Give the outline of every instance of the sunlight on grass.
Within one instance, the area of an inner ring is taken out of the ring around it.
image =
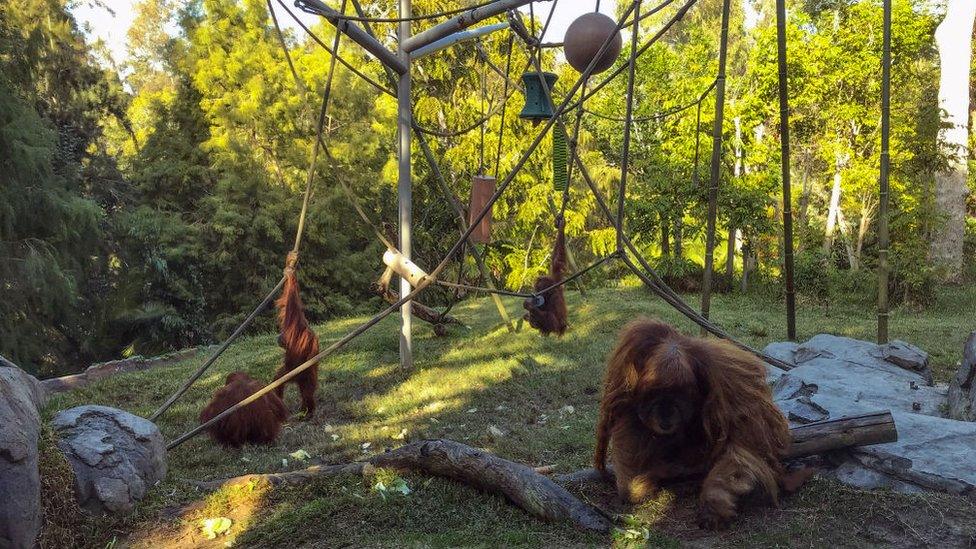
[[[471,329],[454,328],[448,337],[435,337],[427,325],[416,324],[415,369],[406,372],[398,364],[397,318],[389,317],[320,364],[319,411],[311,421],[288,421],[275,445],[227,451],[201,435],[169,453],[169,476],[125,527],[126,532],[159,531],[171,542],[182,539],[202,540],[199,519],[226,516],[233,521],[229,535],[245,546],[306,543],[332,545],[576,545],[602,542],[565,525],[538,522],[499,499],[444,480],[403,476],[412,493],[382,499],[362,477],[344,477],[319,481],[300,487],[255,488],[253,492],[219,492],[208,498],[180,479],[210,480],[252,473],[286,471],[317,463],[336,463],[359,459],[414,440],[439,437],[461,441],[530,465],[552,465],[562,472],[588,466],[593,447],[593,432],[605,360],[622,325],[643,315],[669,321],[688,335],[699,329],[641,287],[568,292],[571,328],[563,338],[541,337],[528,327],[513,335],[506,330],[489,299],[471,299],[453,310]],[[935,308],[923,311],[897,309],[892,318],[892,334],[930,351],[937,381],[949,378],[965,337],[974,326],[970,310],[949,305],[976,302],[976,289],[948,289]],[[207,357],[203,353],[176,365],[108,378],[68,394],[55,395],[45,413],[84,403],[100,403],[147,416]],[[241,340],[158,423],[168,440],[197,424],[197,414],[230,370],[241,369],[258,379],[270,380],[282,357],[271,333]],[[831,514],[835,484],[818,484],[803,512],[821,522],[812,525],[783,514],[779,525],[762,522],[770,511],[752,510],[743,521],[762,533],[747,536],[739,531],[727,539],[750,545],[787,545],[812,533],[827,546],[838,539],[829,529],[847,532]],[[785,336],[783,303],[755,295],[716,295],[712,305],[713,318],[746,343],[760,348]],[[665,491],[637,508],[613,508],[632,517],[651,546],[674,546],[675,534],[682,540],[703,536],[695,526],[695,494]],[[872,340],[875,331],[873,311],[850,303],[824,307],[802,302],[797,315],[801,340],[822,332]],[[319,338],[337,337],[366,319],[359,316],[318,325]],[[613,507],[612,488],[588,486],[584,499]],[[95,524],[89,537],[103,543],[117,535],[118,526],[101,529]],[[844,496],[858,506],[876,496],[852,490]],[[299,408],[296,390],[287,388],[286,403],[293,413]],[[513,318],[521,313],[519,300],[504,301]],[[172,517],[166,509],[188,507],[193,511]],[[290,455],[301,449],[312,458],[304,462]],[[163,538],[143,537],[144,546]],[[697,306],[697,296],[688,296],[689,304]]]

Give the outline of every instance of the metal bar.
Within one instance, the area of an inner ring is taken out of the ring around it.
[[[889,314],[888,289],[889,267],[888,263],[889,243],[888,211],[889,193],[889,173],[890,105],[891,36],[891,0],[883,0],[883,41],[882,64],[881,130],[879,213],[878,316],[878,343],[886,343],[888,339],[888,326]]]
[[[474,8],[458,15],[442,23],[428,29],[401,42],[402,49],[410,53],[444,38],[456,32],[461,31],[474,24],[485,19],[495,16],[529,3],[534,0],[500,0],[488,5]],[[542,1],[552,1],[550,0],[538,0]]]
[[[783,207],[784,268],[786,281],[787,336],[789,340],[796,340],[795,294],[794,279],[794,251],[792,213],[789,119],[789,112],[786,34],[786,19],[785,0],[776,0],[778,76],[780,115],[781,167]]]
[[[361,27],[343,17],[341,13],[327,6],[320,0],[296,0],[296,5],[304,11],[322,16],[340,31],[362,47],[386,65],[402,75],[408,71],[408,64],[403,56],[399,56],[388,49]],[[409,25],[409,22],[401,22],[400,26]]]
[[[717,197],[721,172],[722,146],[724,115],[726,67],[728,44],[730,9],[730,0],[724,0],[722,11],[722,24],[719,49],[718,72],[716,80],[716,99],[713,129],[713,147],[711,159],[710,182],[708,193],[708,202],[706,226],[706,248],[701,300],[701,314],[705,319],[709,317],[714,265],[714,256],[717,209]]]
[[[397,121],[398,135],[398,190],[399,250],[408,261],[411,257],[412,217],[412,188],[411,141],[412,119],[410,60],[408,52],[403,49],[402,45],[410,36],[410,21],[404,20],[399,23],[398,50],[398,59],[405,68],[400,74],[397,87],[398,111]],[[411,302],[407,301],[401,305],[401,326],[399,344],[401,367],[412,370],[413,362],[412,325]],[[411,18],[411,0],[399,0],[399,17],[405,19]],[[400,295],[407,296],[411,291],[410,281],[400,276]]]
[[[623,253],[623,234],[625,219],[624,213],[626,194],[627,177],[629,169],[630,145],[633,121],[633,112],[636,64],[638,43],[641,1],[637,0],[634,12],[635,23],[631,33],[631,46],[625,107],[625,117],[621,159],[621,173],[618,191],[616,237],[616,253]]]
[[[456,33],[418,49],[411,53],[411,59],[418,59],[437,52],[461,42],[481,37],[509,27],[509,22],[502,22]]]

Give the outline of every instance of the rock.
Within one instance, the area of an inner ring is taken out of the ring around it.
[[[106,513],[121,513],[130,511],[152,486],[164,477],[166,469],[164,440],[156,425],[149,421],[118,409],[94,405],[86,405],[59,412],[51,422],[59,437],[59,447],[65,455],[75,474],[75,491],[81,506],[93,512]]]
[[[899,340],[895,340],[883,345],[879,346],[880,354],[882,359],[904,369],[916,372],[923,376],[927,385],[932,385],[933,381],[932,375],[929,365],[929,354],[908,343]]]
[[[773,344],[772,354],[797,366],[780,377],[773,388],[775,402],[793,424],[824,419],[833,419],[883,410],[891,410],[899,436],[898,442],[855,448],[846,453],[847,459],[831,473],[842,482],[862,488],[884,488],[907,493],[930,490],[961,494],[976,494],[976,427],[976,423],[943,418],[940,413],[945,404],[947,388],[930,386],[926,382],[927,354],[906,343],[898,342],[881,346],[868,342],[821,334],[798,346],[794,344]],[[973,410],[972,388],[976,367],[976,332],[967,343],[964,364],[953,383],[953,390],[961,394],[967,410]]]
[[[0,423],[3,427],[0,431],[0,495],[0,548],[33,548],[41,526],[40,491],[40,481],[38,469],[38,440],[40,432],[40,420],[39,409],[44,403],[44,392],[36,379],[12,363],[0,356]]]
[[[830,418],[830,413],[825,409],[811,400],[810,397],[802,396],[799,398],[788,400],[778,404],[791,425],[806,424],[826,420]]]
[[[966,421],[976,421],[976,390],[974,390],[974,378],[976,378],[976,330],[970,334],[963,347],[963,358],[959,368],[950,383],[947,400],[949,417]]]
[[[886,409],[911,412],[916,402],[920,406],[920,413],[941,417],[946,393],[942,388],[928,385],[923,375],[897,366],[883,359],[881,347],[873,343],[825,334],[820,334],[799,346],[794,353],[794,363],[798,365],[787,374],[796,380],[790,381],[819,387],[815,394],[810,395],[811,401],[828,410],[833,418]],[[792,397],[778,392],[774,398],[781,400]],[[913,383],[918,390],[912,390]]]
[[[890,482],[862,487],[887,487],[903,492],[924,489],[963,495],[972,494],[976,488],[976,456],[972,450],[976,445],[976,423],[959,421],[911,413],[893,413],[899,436],[898,442],[855,449],[852,453],[853,460],[859,465],[886,476],[897,483]]]

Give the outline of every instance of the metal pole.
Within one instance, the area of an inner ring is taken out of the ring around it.
[[[402,49],[410,53],[464,29],[480,21],[512,10],[536,0],[500,0],[487,5],[473,8],[416,35],[400,42]]]
[[[794,269],[794,250],[792,216],[789,122],[788,82],[786,36],[786,17],[785,0],[776,0],[779,102],[780,108],[781,170],[783,206],[784,257],[784,267],[786,282],[787,335],[789,340],[796,340]]]
[[[406,259],[411,259],[412,197],[411,172],[411,94],[410,55],[402,46],[410,35],[410,21],[401,21],[399,25],[398,48],[398,58],[407,69],[399,75],[397,88],[398,110],[397,120],[399,141],[398,156],[398,202],[399,224],[399,250]],[[399,347],[401,366],[410,370],[413,366],[412,351],[412,330],[411,301],[405,301],[401,307],[401,327]],[[399,0],[399,18],[404,19],[411,17],[411,0]],[[400,277],[400,295],[405,296],[411,293],[410,281]]]
[[[723,0],[722,23],[719,50],[719,63],[716,81],[716,96],[715,115],[713,127],[713,147],[711,160],[710,181],[708,200],[705,261],[701,301],[701,314],[705,319],[709,319],[710,302],[714,264],[714,254],[717,208],[717,197],[721,168],[722,146],[725,94],[726,65],[730,14],[730,0]],[[701,335],[706,335],[703,327]]]
[[[881,132],[879,211],[878,318],[878,343],[886,343],[888,339],[888,321],[889,317],[888,286],[889,269],[888,264],[889,240],[888,213],[889,191],[889,148],[890,126],[890,80],[891,58],[891,0],[883,0],[883,42],[882,65]]]
[[[343,18],[341,13],[327,6],[320,0],[299,0],[296,4],[299,8],[308,13],[313,13],[321,16],[335,26],[337,30],[345,34],[373,55],[385,65],[393,69],[400,75],[408,71],[408,60],[399,54],[395,55],[361,27]]]

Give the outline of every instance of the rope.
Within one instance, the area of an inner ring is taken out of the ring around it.
[[[299,252],[300,245],[304,230],[306,217],[311,194],[319,148],[322,143],[322,137],[325,119],[329,104],[337,59],[337,56],[332,56],[323,93],[323,97],[316,128],[316,136],[307,173],[306,187],[293,248],[295,255]],[[279,27],[275,24],[285,55],[288,59],[299,91],[304,91],[304,85],[299,78],[291,62],[289,53]],[[334,36],[332,50],[338,52],[341,34],[337,31]],[[344,11],[346,7],[346,0],[342,0],[340,12]]]
[[[637,52],[639,25],[635,23],[631,36],[631,47],[625,109],[626,117],[622,142],[621,161],[621,175],[618,189],[617,222],[616,230],[617,236],[617,252],[623,252],[623,236],[625,217],[625,206],[627,179],[629,170],[630,148],[633,120],[633,109],[635,89]],[[635,21],[639,21],[639,15],[641,0],[635,0]]]
[[[284,275],[275,286],[245,319],[204,363],[150,416],[150,420],[155,421],[183,396],[196,381],[202,376],[273,300],[284,285]],[[314,144],[310,162],[307,172],[307,179],[302,208],[300,212],[292,253],[297,256],[303,235],[314,177],[319,145],[322,141],[322,133],[334,75],[335,62],[337,56],[333,56],[323,94],[323,99],[317,123],[317,138]],[[268,0],[268,6],[278,37],[299,91],[304,94],[307,90],[294,67],[281,29],[271,4]],[[340,33],[336,32],[333,50],[338,51]],[[341,9],[345,9],[346,0],[343,0]]]
[[[449,282],[450,281],[438,280],[434,281],[435,284],[450,288],[455,288],[475,292],[494,294],[517,298],[528,299],[537,297],[569,283],[575,280],[612,259],[619,257],[618,252],[614,252],[597,260],[585,268],[578,271],[571,276],[550,285],[538,291],[528,292],[519,292],[472,285]]]
[[[480,127],[479,165],[479,174],[484,172],[484,159],[485,139],[486,125],[489,119],[484,117],[484,121]],[[483,66],[480,82],[480,113],[483,117],[485,113],[485,100],[487,93],[486,86],[487,88],[487,68]]]
[[[379,91],[388,95],[393,96],[397,95],[391,90],[384,87],[373,79],[356,68],[347,61],[338,55],[338,51],[331,49],[292,12],[282,0],[277,0],[278,4],[286,11],[299,27],[320,46],[338,59],[339,62],[349,70],[361,78]]]
[[[462,136],[480,127],[484,124],[497,113],[506,105],[509,98],[515,93],[515,89],[508,90],[508,95],[502,98],[500,102],[492,107],[487,114],[472,124],[461,129],[445,131],[435,130],[427,128],[421,125],[414,119],[414,128],[423,133],[437,137],[446,138],[452,138]]]
[[[714,79],[711,84],[700,94],[698,98],[689,103],[650,115],[641,117],[635,117],[631,120],[635,123],[640,123],[662,119],[681,112],[695,106],[700,106],[702,102],[706,99],[708,95],[716,86],[716,82]],[[582,109],[588,114],[607,120],[615,122],[626,122],[626,117],[616,117],[586,109]]]
[[[283,287],[286,277],[282,277],[276,285],[238,327],[198,369],[149,417],[150,421],[154,421],[173,405],[215,362],[273,300]]]
[[[507,101],[502,104],[500,123],[500,127],[495,161],[494,178],[497,180],[500,168],[500,161],[502,153],[507,105]],[[503,93],[503,97],[508,97],[508,93],[510,80],[510,73],[512,54],[514,47],[514,34],[509,33],[505,70],[503,77],[504,81]],[[484,56],[487,60],[487,55]]]

